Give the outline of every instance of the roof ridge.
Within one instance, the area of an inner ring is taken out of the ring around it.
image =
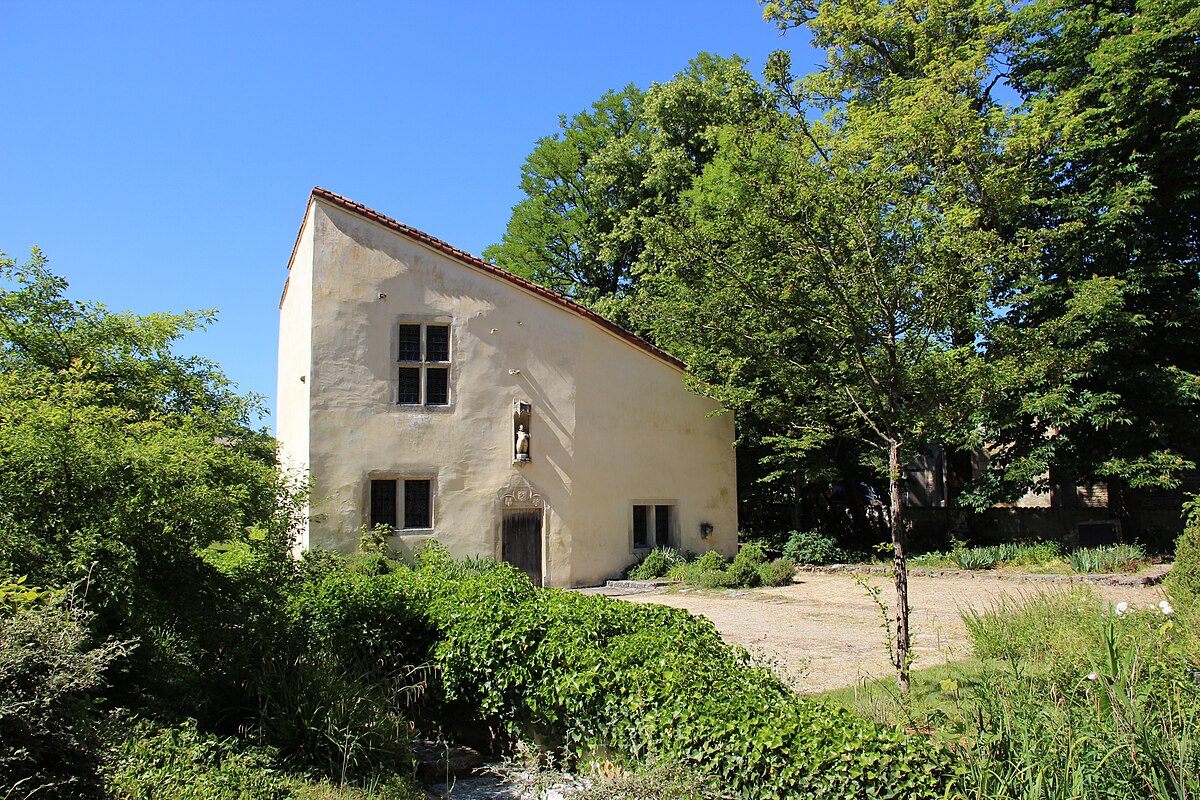
[[[564,308],[604,328],[610,332],[652,355],[678,368],[687,370],[684,363],[660,348],[568,297],[508,271],[417,229],[399,222],[364,205],[322,187],[314,187],[310,195],[310,204],[313,199],[320,199],[402,234],[412,239],[442,252],[469,266],[491,274],[516,285]]]

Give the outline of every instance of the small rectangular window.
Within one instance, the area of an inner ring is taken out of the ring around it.
[[[633,505],[633,548],[667,547],[674,546],[672,538],[674,506],[666,504]]]
[[[399,367],[398,372],[398,380],[397,403],[415,405],[421,403],[420,390],[420,381],[421,369],[417,367]]]
[[[655,546],[660,547],[666,547],[670,545],[670,518],[671,506],[665,505],[657,505],[655,509]]]
[[[392,479],[371,480],[370,491],[370,524],[372,528],[382,525],[392,529],[396,528],[397,518],[397,491],[396,480]]]
[[[399,329],[399,342],[398,361],[421,361],[421,324],[400,324]]]
[[[449,370],[445,368],[438,368],[428,367],[426,371],[426,396],[425,401],[427,405],[446,405],[449,401]]]
[[[398,405],[446,406],[450,404],[451,387],[450,383],[451,327],[447,324],[401,323],[397,325],[398,332],[397,361],[402,365],[398,367],[396,401]]]
[[[426,330],[426,353],[425,362],[446,362],[450,361],[449,350],[449,326],[443,325],[427,325]]]
[[[405,480],[404,485],[404,528],[431,528],[431,482],[427,480]]]
[[[649,523],[648,519],[649,515],[650,507],[642,505],[635,505],[633,508],[633,539],[635,548],[645,548],[649,546]]]

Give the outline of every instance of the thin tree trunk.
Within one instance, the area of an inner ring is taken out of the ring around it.
[[[895,652],[898,686],[900,693],[907,693],[909,689],[909,657],[910,643],[908,590],[905,545],[905,529],[901,487],[903,472],[899,454],[899,443],[893,441],[889,446],[889,460],[890,520],[894,559],[894,574],[896,593],[896,648]]]

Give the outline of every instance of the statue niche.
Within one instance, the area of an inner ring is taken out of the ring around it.
[[[531,404],[517,400],[513,407],[513,463],[527,463],[531,461],[530,435],[529,430],[531,410]]]

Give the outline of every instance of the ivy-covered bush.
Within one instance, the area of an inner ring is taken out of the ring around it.
[[[715,777],[740,796],[755,799],[807,796],[889,798],[942,797],[952,777],[949,756],[923,737],[887,728],[795,695],[770,672],[750,667],[745,652],[725,644],[710,621],[662,606],[629,604],[602,597],[534,589],[523,575],[506,564],[452,578],[427,565],[417,571],[391,576],[419,597],[440,637],[433,653],[446,699],[471,705],[484,718],[506,724],[511,732],[556,744],[568,754],[582,755],[602,748],[636,758],[685,763]]]
[[[274,766],[270,752],[250,747],[235,739],[206,734],[198,730],[194,719],[169,727],[160,727],[146,720],[138,720],[126,725],[128,730],[106,766],[106,783],[111,793],[122,800],[155,800],[168,797],[183,800],[284,800],[291,797],[285,777]]]

